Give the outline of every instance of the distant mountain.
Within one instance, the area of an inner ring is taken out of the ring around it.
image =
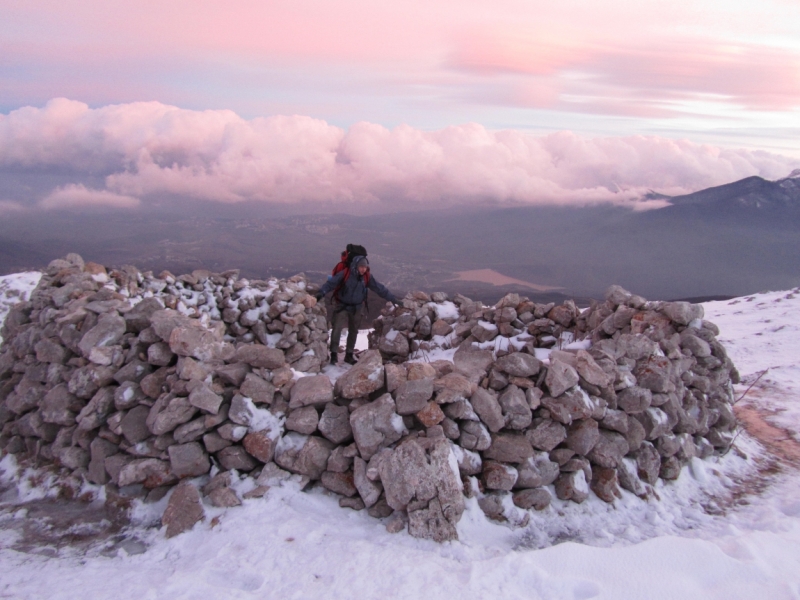
[[[788,177],[773,182],[757,176],[749,177],[735,182],[705,189],[690,194],[668,198],[672,205],[664,210],[669,210],[675,207],[700,207],[708,211],[734,211],[751,214],[755,211],[775,214],[800,213],[800,169],[796,169]]]

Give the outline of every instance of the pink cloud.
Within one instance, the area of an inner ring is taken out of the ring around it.
[[[404,125],[389,129],[373,123],[360,122],[345,130],[306,116],[278,116],[245,120],[230,111],[190,111],[153,102],[115,105],[94,109],[78,102],[57,98],[42,108],[26,107],[0,117],[0,166],[9,169],[60,169],[80,175],[105,176],[105,191],[73,184],[57,189],[41,202],[42,207],[105,205],[132,208],[143,198],[167,194],[229,203],[250,200],[286,203],[375,202],[431,206],[488,201],[533,204],[581,204],[601,202],[638,206],[639,198],[651,188],[667,194],[684,193],[754,175],[777,179],[800,165],[800,161],[770,153],[727,149],[653,136],[586,138],[567,131],[537,137],[515,130],[493,131],[473,122],[429,132]]]
[[[104,207],[130,209],[138,207],[140,203],[139,199],[129,196],[117,194],[106,190],[98,190],[88,189],[84,186],[79,184],[72,184],[57,188],[38,203],[40,207],[46,209],[92,208]]]

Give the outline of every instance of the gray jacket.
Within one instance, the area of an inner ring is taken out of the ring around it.
[[[343,305],[357,309],[366,301],[369,288],[381,297],[391,302],[398,302],[397,298],[384,286],[377,281],[369,272],[363,276],[359,275],[356,266],[357,261],[363,257],[356,256],[350,261],[349,274],[345,280],[346,270],[341,271],[334,276],[329,277],[328,281],[320,288],[320,294],[325,295],[334,290],[341,284],[336,299]],[[368,285],[364,280],[368,278]]]

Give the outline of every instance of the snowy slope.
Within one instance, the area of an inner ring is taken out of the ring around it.
[[[788,466],[771,475],[758,474],[769,457],[746,433],[737,439],[738,450],[717,461],[694,462],[673,484],[660,481],[657,489],[662,501],[643,502],[627,493],[614,507],[594,497],[581,505],[556,501],[545,512],[533,514],[527,528],[514,529],[486,521],[473,498],[459,526],[460,541],[442,545],[386,532],[382,523],[362,513],[338,508],[337,499],[322,492],[302,493],[293,485],[272,489],[263,500],[246,500],[242,508],[225,511],[208,508],[206,521],[190,532],[168,540],[157,529],[135,530],[147,547],[133,556],[120,549],[111,558],[90,550],[85,557],[70,547],[45,549],[54,557],[10,551],[17,529],[3,526],[0,530],[0,597],[29,598],[359,598],[556,598],[561,599],[682,598],[800,598],[800,474]],[[798,357],[799,353],[800,293],[778,292],[706,305],[707,318],[720,325],[721,336],[746,384],[736,387],[741,395],[764,368],[771,367],[742,402],[765,411],[776,425],[800,429]],[[139,506],[135,514],[140,523],[151,522],[164,506]],[[760,495],[738,495],[758,484],[768,484]],[[25,518],[13,509],[0,514],[2,520]],[[10,475],[14,462],[7,458],[0,465]],[[253,483],[240,481],[243,490]]]
[[[4,276],[0,276],[0,324],[4,321],[9,309],[18,302],[27,301],[41,278],[41,272],[27,272]],[[0,342],[2,342],[2,337],[0,337]]]

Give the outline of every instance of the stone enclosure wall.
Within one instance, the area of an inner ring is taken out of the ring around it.
[[[592,492],[608,503],[621,496],[620,487],[645,498],[658,479],[675,479],[692,456],[706,457],[729,447],[734,427],[732,383],[739,377],[698,304],[649,302],[613,285],[604,301],[582,311],[569,301],[559,306],[537,304],[511,293],[490,308],[461,296],[416,292],[406,295],[402,307],[387,310],[375,323],[369,350],[333,384],[321,368],[328,360],[325,308],[317,304],[303,275],[283,281],[246,281],[235,272],[152,275],[127,266],[113,271],[70,254],[50,264],[30,301],[16,305],[5,320],[0,358],[0,448],[23,459],[60,468],[65,479],[106,485],[107,495],[125,492],[155,501],[176,485],[163,519],[171,536],[203,517],[203,505],[234,506],[242,502],[231,486],[233,473],[249,473],[255,481],[246,497],[257,497],[290,476],[340,495],[340,505],[387,519],[387,529],[441,541],[455,539],[465,495],[475,495],[488,517],[523,525],[527,509],[546,509],[552,496],[580,503]]]

